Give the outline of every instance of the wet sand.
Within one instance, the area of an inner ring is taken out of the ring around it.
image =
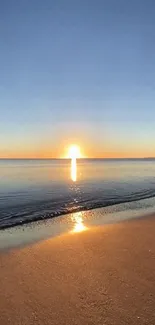
[[[68,234],[63,235],[23,248],[0,254],[0,325],[27,325],[36,324],[40,325],[63,324],[75,324],[79,325],[88,324],[111,324],[115,325],[128,324],[155,324],[155,216],[112,225],[92,228],[80,233]]]

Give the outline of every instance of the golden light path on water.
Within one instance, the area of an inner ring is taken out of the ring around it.
[[[71,145],[68,150],[68,156],[71,160],[71,180],[74,182],[76,182],[77,178],[77,163],[76,159],[79,158],[81,158],[81,155],[79,146],[75,145]]]
[[[78,181],[77,180],[77,158],[80,158],[80,150],[78,146],[74,145],[70,147],[69,152],[69,156],[71,159],[71,180],[74,182]],[[72,232],[75,233],[84,231],[88,229],[84,224],[83,221],[83,212],[75,212],[71,218],[73,223],[73,228]]]
[[[71,163],[71,178],[73,182],[76,182],[77,178],[77,169],[76,158],[72,158]]]

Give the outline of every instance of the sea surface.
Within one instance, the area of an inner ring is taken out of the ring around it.
[[[132,207],[136,209],[142,208],[155,207],[155,159],[97,159],[59,160],[8,160],[0,159],[0,229],[27,223],[34,221],[42,220],[70,213],[104,207],[108,207],[119,206],[119,211]]]

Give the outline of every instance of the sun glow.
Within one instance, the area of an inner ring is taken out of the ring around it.
[[[74,159],[81,158],[81,154],[79,146],[75,145],[71,145],[73,146],[70,146],[68,151],[68,155],[70,159]]]

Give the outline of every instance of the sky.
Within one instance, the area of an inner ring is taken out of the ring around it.
[[[73,143],[80,146],[82,155],[88,157],[142,157],[155,156],[155,16],[155,0],[58,0],[54,1],[48,0],[7,0],[0,3],[0,157],[13,158],[28,158],[63,157],[68,146]]]

